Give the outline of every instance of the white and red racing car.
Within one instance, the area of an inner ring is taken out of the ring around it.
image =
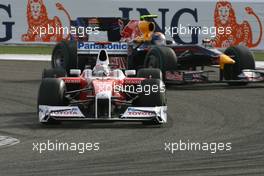
[[[119,69],[111,69],[107,52],[105,49],[99,51],[96,64],[93,69],[86,68],[82,71],[77,69],[70,70],[70,76],[66,76],[66,71],[59,69],[45,69],[43,72],[43,78],[39,89],[38,98],[38,106],[39,122],[46,124],[57,123],[61,121],[81,120],[96,121],[134,121],[143,122],[143,124],[162,124],[167,122],[167,109],[165,93],[165,86],[162,80],[162,74],[160,70],[148,68],[138,70],[137,75],[135,70],[129,70],[123,71]]]

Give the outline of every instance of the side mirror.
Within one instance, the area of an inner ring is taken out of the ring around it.
[[[125,75],[128,76],[135,76],[136,74],[136,70],[125,70]]]
[[[81,70],[79,69],[70,69],[70,75],[73,76],[79,77],[81,74]]]

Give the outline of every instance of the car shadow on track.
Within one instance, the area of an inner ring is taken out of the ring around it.
[[[5,123],[0,124],[0,128],[9,128],[30,129],[34,130],[39,129],[54,129],[52,130],[61,129],[67,129],[71,130],[78,129],[135,129],[154,128],[152,129],[158,128],[162,128],[166,126],[167,126],[167,124],[161,125],[143,125],[142,123],[130,122],[131,123],[125,122],[99,122],[77,121],[73,121],[63,122],[59,124],[52,124],[48,125],[40,124],[38,121],[37,113],[35,112],[18,112],[14,113],[0,113],[0,118],[9,118],[11,119],[3,122]]]
[[[61,124],[55,125],[44,125],[40,124],[34,125],[36,128],[47,129],[136,129],[153,128],[162,128],[163,126],[148,125],[144,125],[140,123],[119,123],[99,122],[62,122]]]

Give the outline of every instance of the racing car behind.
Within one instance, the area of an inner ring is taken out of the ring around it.
[[[245,46],[241,45],[228,47],[224,52],[212,47],[213,40],[209,39],[204,39],[202,45],[196,45],[192,44],[186,45],[180,45],[166,39],[165,35],[160,32],[156,31],[155,24],[152,18],[158,17],[154,15],[143,15],[140,20],[128,20],[120,18],[102,17],[98,18],[94,17],[82,18],[77,18],[77,22],[83,26],[97,26],[101,33],[106,32],[107,36],[105,41],[96,36],[95,39],[100,41],[94,41],[91,35],[83,39],[78,38],[74,41],[62,41],[55,46],[52,56],[52,64],[53,68],[64,68],[68,73],[71,68],[78,68],[82,70],[89,64],[92,68],[95,64],[97,54],[100,49],[106,49],[109,53],[111,63],[115,63],[120,68],[133,69],[138,70],[142,68],[157,68],[161,70],[163,74],[163,79],[165,83],[181,84],[200,83],[227,83],[230,85],[245,85],[251,82],[264,82],[264,72],[256,69],[255,64],[254,56],[250,50]],[[216,81],[211,79],[211,72],[215,72],[215,69],[205,70],[204,67],[219,67],[219,77]],[[101,45],[102,42],[106,45]]]

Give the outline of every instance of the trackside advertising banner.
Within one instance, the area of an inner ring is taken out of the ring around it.
[[[0,0],[0,44],[29,44],[34,43],[49,44],[57,42],[63,39],[69,39],[70,34],[84,32],[100,37],[101,33],[95,28],[83,29],[79,31],[70,27],[78,17],[122,17],[130,19],[139,19],[140,15],[151,14],[155,14],[159,16],[154,20],[158,31],[165,33],[168,39],[171,39],[180,44],[198,44],[205,38],[214,38],[213,46],[223,48],[233,45],[243,44],[253,49],[264,49],[263,31],[264,23],[264,1],[256,0],[251,1],[235,0],[201,1],[195,0],[191,1],[175,0],[143,0],[139,1],[125,0],[94,0],[89,1],[77,0]],[[70,29],[62,33],[55,30],[61,27]]]

